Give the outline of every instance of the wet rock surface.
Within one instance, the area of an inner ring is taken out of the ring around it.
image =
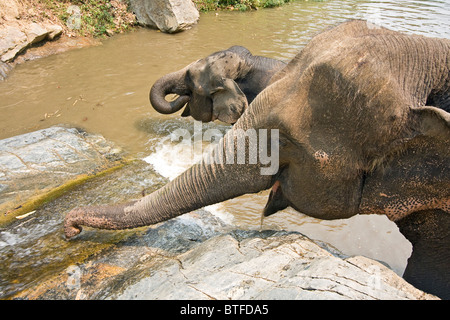
[[[195,25],[199,19],[199,13],[195,6],[191,0],[154,0],[150,1],[146,0],[130,0],[131,10],[135,13],[137,20],[140,24],[148,27],[155,28],[167,33],[174,33],[188,29]]]
[[[0,141],[0,213],[4,214],[20,206],[32,196],[37,196],[46,192],[82,175],[92,175],[111,167],[123,156],[122,150],[99,135],[90,134],[74,128],[56,127],[49,128],[1,140]]]
[[[41,206],[32,214],[23,219],[15,221],[0,229],[0,254],[2,261],[0,268],[0,299],[12,298],[20,292],[32,288],[40,288],[45,287],[58,280],[53,277],[62,271],[66,275],[65,271],[73,265],[78,265],[91,256],[102,256],[104,250],[113,247],[117,242],[141,232],[146,228],[120,231],[105,231],[85,229],[81,235],[74,241],[66,241],[63,234],[63,221],[66,213],[76,207],[80,206],[110,204],[140,198],[144,192],[151,192],[167,183],[167,179],[155,174],[147,163],[136,160],[109,174],[91,179],[59,197]],[[39,294],[27,295],[28,299],[40,298]],[[99,273],[99,277],[105,276]],[[66,297],[60,294],[60,298]],[[85,285],[90,286],[88,281]]]
[[[324,244],[319,245],[299,233],[267,230],[261,232],[240,230],[226,231],[228,227],[209,213],[201,210],[180,217],[130,237],[79,264],[70,265],[54,277],[20,294],[15,298],[36,299],[185,299],[195,300],[286,299],[437,299],[413,287],[384,265],[362,256],[344,257]]]

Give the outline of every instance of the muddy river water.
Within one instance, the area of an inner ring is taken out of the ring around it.
[[[243,45],[255,54],[288,61],[318,32],[329,26],[353,18],[365,19],[396,30],[436,37],[450,38],[450,1],[399,1],[329,0],[325,1],[298,1],[279,8],[245,12],[222,12],[201,14],[199,24],[190,30],[181,33],[170,35],[153,30],[142,29],[105,40],[98,46],[76,50],[25,63],[17,67],[6,81],[0,83],[0,139],[58,124],[65,124],[103,135],[129,152],[153,165],[157,172],[171,179],[187,168],[196,160],[187,146],[171,142],[170,135],[177,127],[195,132],[193,120],[179,117],[181,112],[166,117],[157,113],[149,105],[148,92],[155,80],[165,74],[179,69],[193,61],[234,45]],[[388,263],[398,274],[402,273],[411,249],[410,245],[398,231],[395,225],[382,216],[357,216],[346,220],[322,221],[307,217],[290,208],[265,219],[263,227],[299,231],[312,238],[327,242],[349,255],[360,254]],[[260,211],[267,200],[267,192],[256,195],[240,197],[208,208],[224,219],[243,228],[260,228]],[[203,130],[214,127],[225,132],[228,127],[220,123],[203,125]]]

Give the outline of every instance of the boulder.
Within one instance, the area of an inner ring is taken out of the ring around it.
[[[13,61],[17,55],[32,45],[46,39],[53,40],[63,32],[62,26],[50,24],[37,24],[39,23],[21,24],[17,22],[16,23],[4,24],[0,29],[0,60],[5,63]]]
[[[200,14],[191,0],[130,0],[131,9],[135,14],[139,24],[153,28],[156,28],[167,33],[173,33],[185,30],[190,28],[197,23]]]
[[[20,299],[39,299],[152,300],[284,300],[306,299],[388,300],[436,300],[435,296],[423,292],[413,287],[386,266],[378,262],[362,256],[346,257],[326,244],[315,242],[299,233],[282,231],[233,230],[214,215],[204,210],[198,210],[152,227],[120,242],[80,263],[68,265],[65,269],[23,291],[14,297]],[[88,233],[110,233],[106,231],[85,231],[83,242],[91,237]]]
[[[17,54],[23,50],[28,46],[28,39],[25,33],[21,29],[18,25],[5,25],[0,28],[0,60],[3,62],[8,62],[12,61]]]
[[[361,299],[365,300],[380,299],[435,299],[433,295],[426,294],[410,285],[391,270],[382,264],[361,256],[345,258],[326,247],[322,247],[299,233],[279,232],[267,230],[263,232],[238,230],[211,238],[200,245],[180,255],[164,258],[164,251],[148,251],[147,256],[141,256],[141,269],[146,270],[146,264],[151,272],[128,278],[127,284],[114,293],[110,293],[103,297],[110,299],[202,299],[224,300],[333,299]]]

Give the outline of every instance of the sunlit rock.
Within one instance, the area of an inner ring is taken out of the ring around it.
[[[200,14],[191,0],[130,0],[132,10],[135,14],[139,23],[146,26],[159,29],[164,32],[171,33],[182,31],[190,28],[197,23]]]

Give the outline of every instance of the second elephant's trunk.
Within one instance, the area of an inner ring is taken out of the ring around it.
[[[175,72],[171,73],[164,76],[157,80],[152,87],[149,94],[149,97],[151,104],[156,111],[163,114],[170,114],[178,111],[189,101],[190,97],[188,94],[188,91],[185,85],[185,75],[187,67]],[[176,94],[180,95],[178,98],[171,102],[166,101],[164,97],[169,94]]]

